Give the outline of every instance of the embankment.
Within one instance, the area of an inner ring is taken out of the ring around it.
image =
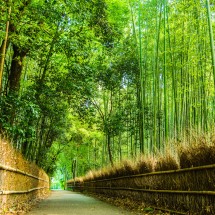
[[[10,144],[5,141],[0,140],[0,214],[6,214],[12,212],[24,211],[28,209],[32,203],[36,200],[44,197],[48,195],[49,191],[49,178],[47,174],[41,169],[34,164],[29,162],[25,160],[21,154],[12,148]]]

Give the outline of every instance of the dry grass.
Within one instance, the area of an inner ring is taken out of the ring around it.
[[[136,174],[135,169],[134,163],[133,162],[128,160],[125,160],[123,161],[119,164],[115,165],[112,169],[112,171],[111,178],[112,176],[114,177],[118,177],[131,175]]]
[[[178,153],[179,154],[180,166],[183,170],[183,168],[187,168],[201,166],[213,164],[215,164],[215,142],[214,135],[210,136],[205,134],[205,135],[198,136],[194,135],[191,137],[193,137],[189,145],[191,145],[189,147],[185,147],[185,146],[179,148]]]
[[[125,160],[120,163],[115,164],[113,167],[109,166],[98,170],[94,170],[87,173],[86,176],[82,177],[81,180],[86,181],[96,180],[100,180],[114,178],[125,176],[148,173],[156,171],[161,171],[174,170],[186,168],[206,165],[215,164],[215,135],[205,134],[198,134],[194,132],[190,132],[189,136],[180,141],[180,143],[176,142],[175,140],[171,140],[165,144],[166,146],[164,155],[154,155],[154,157],[147,157],[143,155],[137,159],[132,161],[130,160]],[[80,179],[75,179],[78,180],[80,181]]]
[[[77,181],[85,181],[100,180],[114,178],[125,176],[140,174],[149,173],[153,171],[154,170],[154,166],[155,160],[151,158],[152,159],[146,159],[143,157],[142,157],[136,161],[125,160],[120,163],[114,165],[113,167],[109,166],[102,169],[91,171],[90,171],[83,177],[75,179]],[[73,181],[74,180],[69,180],[68,183],[72,183]]]
[[[180,162],[181,168],[187,168],[206,165],[215,164],[215,146],[199,145],[201,146],[186,148],[181,149],[180,154]]]
[[[179,169],[179,165],[177,161],[173,156],[169,155],[168,155],[164,157],[162,157],[159,159],[158,160],[155,165],[155,171],[160,171],[175,170]]]
[[[154,166],[156,161],[153,157],[149,158],[147,158],[143,156],[142,156],[137,160],[135,168],[137,173],[137,174],[141,174],[153,172],[154,170]]]

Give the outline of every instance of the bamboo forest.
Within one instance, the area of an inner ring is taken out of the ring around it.
[[[213,0],[28,0],[0,0],[0,129],[2,137],[9,140],[13,143],[13,147],[22,153],[26,159],[35,163],[52,176],[57,170],[65,174],[66,179],[72,178],[72,171],[76,168],[75,172],[76,176],[81,176],[90,170],[97,169],[128,159],[134,159],[142,154],[146,156],[165,155],[167,150],[174,152],[176,146],[185,140],[187,145],[194,135],[213,134],[214,130],[215,110],[215,49],[214,45],[215,23],[215,5]]]

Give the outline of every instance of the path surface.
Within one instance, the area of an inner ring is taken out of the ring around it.
[[[68,191],[53,191],[51,196],[47,199],[43,201],[31,211],[28,215],[130,215],[134,213],[132,213],[121,209],[90,197],[77,193]]]

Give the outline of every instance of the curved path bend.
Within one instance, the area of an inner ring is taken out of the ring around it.
[[[134,213],[129,212],[108,204],[94,198],[83,195],[79,193],[68,191],[53,191],[50,197],[39,204],[31,211],[27,214],[30,215],[130,215]]]

